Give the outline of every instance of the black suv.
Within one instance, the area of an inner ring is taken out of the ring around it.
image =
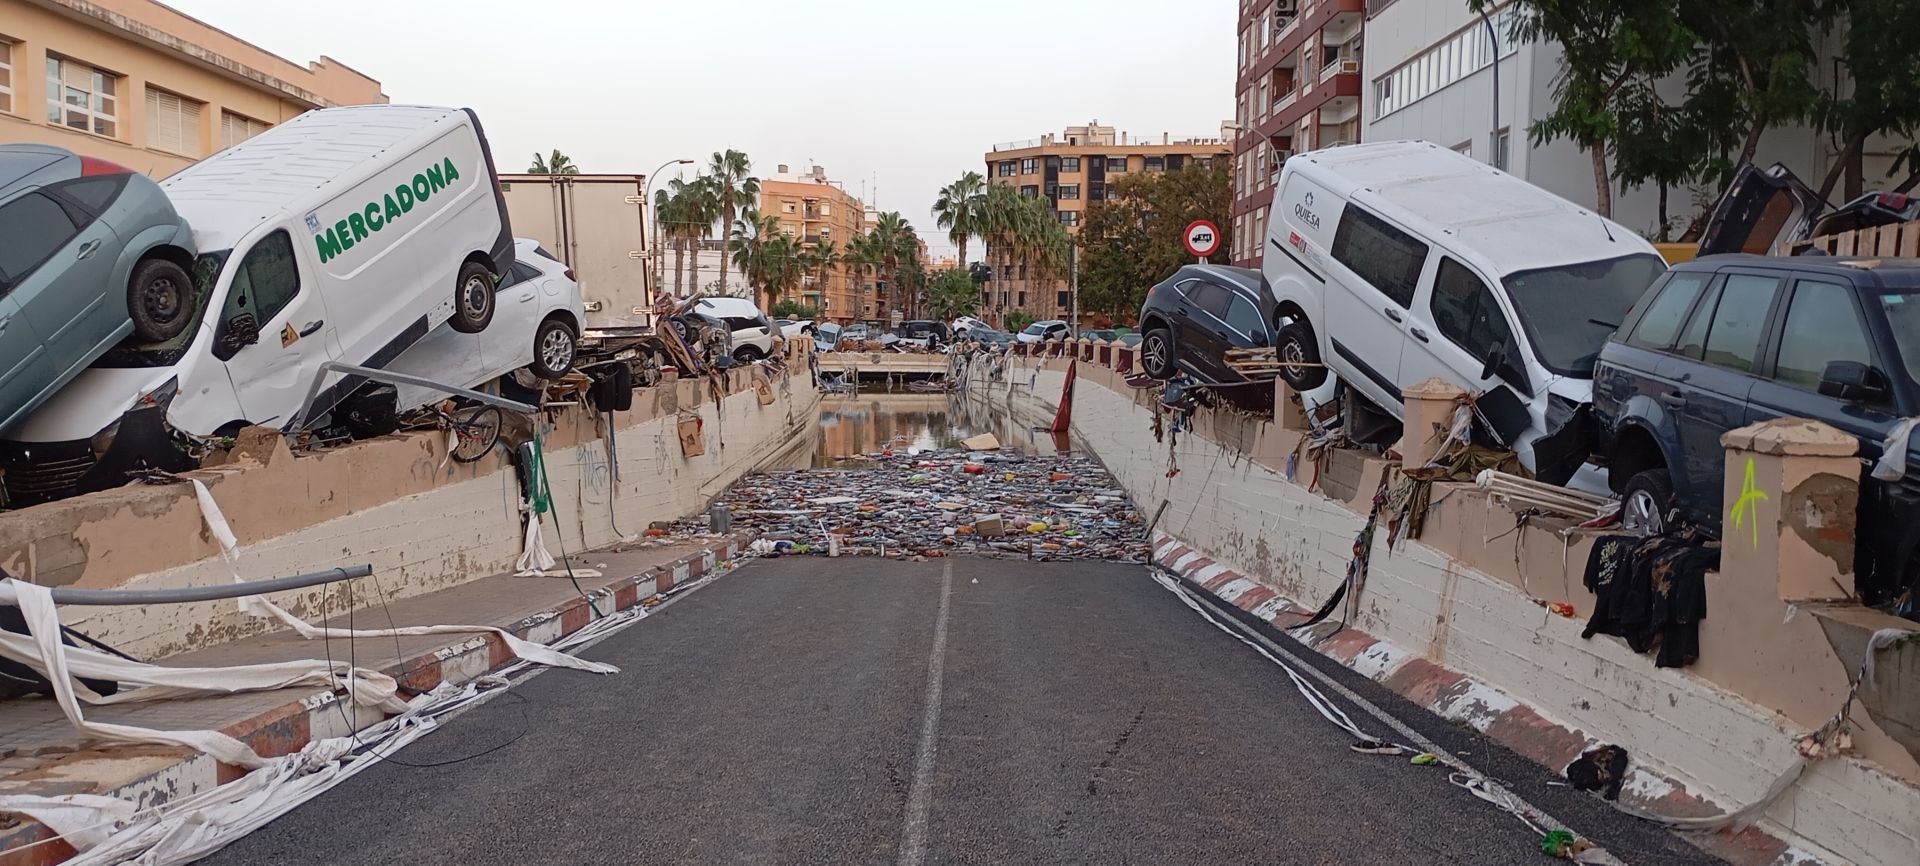
[[[1860,456],[1870,464],[1879,458],[1888,431],[1902,418],[1920,411],[1920,260],[1726,255],[1678,265],[1648,289],[1599,355],[1594,377],[1594,409],[1602,431],[1595,461],[1609,467],[1612,486],[1624,496],[1626,521],[1658,529],[1670,504],[1688,521],[1718,531],[1723,511],[1724,452],[1719,437],[1728,430],[1778,417],[1815,419],[1861,438]],[[1908,476],[1900,482],[1880,483],[1863,471],[1855,569],[1859,593],[1868,605],[1893,601],[1920,576],[1919,533],[1905,531],[1920,522],[1920,466],[1910,450]]]
[[[1226,364],[1223,356],[1228,349],[1272,347],[1272,329],[1266,324],[1275,320],[1276,301],[1260,272],[1242,268],[1212,265],[1187,265],[1149,290],[1140,313],[1140,330],[1145,333],[1140,349],[1143,370],[1151,377],[1164,380],[1182,368],[1203,382],[1238,383],[1246,378]]]

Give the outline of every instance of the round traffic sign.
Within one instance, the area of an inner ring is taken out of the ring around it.
[[[1189,224],[1184,233],[1184,241],[1187,251],[1197,257],[1208,257],[1219,248],[1220,241],[1220,232],[1215,224],[1206,220],[1198,220]]]

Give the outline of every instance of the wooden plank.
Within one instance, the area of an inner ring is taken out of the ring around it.
[[[1835,255],[1857,255],[1858,241],[1858,231],[1848,231],[1835,236]]]
[[[1876,238],[1874,255],[1882,257],[1890,257],[1895,256],[1903,226],[1897,224],[1879,227],[1875,230]]]
[[[1896,255],[1904,257],[1913,257],[1920,256],[1920,223],[1908,223],[1902,227],[1902,234]]]

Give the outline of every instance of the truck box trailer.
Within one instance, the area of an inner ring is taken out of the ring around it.
[[[583,295],[589,328],[650,326],[653,281],[650,272],[645,177],[637,174],[590,174],[568,175],[502,174],[500,184],[516,235],[532,238],[571,269]]]

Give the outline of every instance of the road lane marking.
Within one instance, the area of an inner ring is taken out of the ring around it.
[[[952,558],[947,558],[942,567],[940,601],[929,658],[923,720],[914,773],[906,810],[898,859],[899,866],[920,866],[926,858],[928,825],[932,801],[932,780],[937,752],[938,730],[944,674],[944,662],[952,587]]]

